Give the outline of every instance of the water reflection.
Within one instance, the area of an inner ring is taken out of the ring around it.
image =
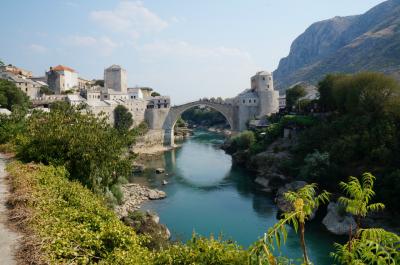
[[[253,181],[254,176],[245,170],[232,166],[231,157],[213,145],[221,142],[223,137],[213,134],[201,132],[196,132],[195,136],[185,142],[181,148],[168,152],[157,158],[152,157],[145,166],[154,167],[141,175],[134,177],[133,181],[142,183],[165,190],[168,196],[165,200],[153,201],[144,205],[144,209],[153,209],[160,215],[161,221],[167,225],[175,237],[184,240],[189,239],[193,231],[206,236],[212,234],[216,235],[223,233],[226,238],[234,240],[243,245],[248,246],[267,231],[276,221],[277,210],[272,199],[265,194]],[[313,223],[306,227],[307,231],[306,235],[310,254],[315,264],[331,264],[329,257],[332,241],[336,239],[325,233],[320,223]],[[289,240],[281,252],[293,258],[301,257],[301,251],[298,244],[298,236],[289,228]],[[166,169],[166,174],[155,174],[154,168],[161,167]],[[165,179],[170,183],[165,186],[161,186],[161,181]]]

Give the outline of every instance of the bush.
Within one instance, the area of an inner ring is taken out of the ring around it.
[[[18,107],[14,107],[11,115],[9,116],[0,114],[0,144],[13,143],[17,137],[25,131],[26,127],[26,122],[25,118],[26,112],[25,110]]]
[[[182,244],[177,244],[157,254],[154,265],[158,265],[167,264],[172,265],[195,264],[220,265],[238,265],[247,264],[248,258],[248,252],[244,250],[236,244],[231,242],[226,241],[216,240],[211,237],[211,239],[200,237],[194,235],[192,239],[184,245]]]
[[[132,115],[126,107],[122,105],[118,105],[114,110],[114,117],[115,123],[114,121],[114,126],[118,131],[123,133],[126,132],[132,127],[133,123]]]
[[[1,79],[0,80],[0,105],[2,108],[6,108],[10,110],[12,110],[13,106],[19,106],[25,109],[27,109],[28,108],[30,104],[28,96],[17,87],[16,88],[15,84],[7,80]]]
[[[317,149],[312,153],[307,155],[304,160],[304,164],[300,170],[300,177],[310,183],[316,182],[320,184],[324,188],[335,188],[337,184],[338,179],[337,178],[337,171],[334,165],[332,165],[330,161],[330,157],[329,153],[325,152],[320,153]]]
[[[293,87],[286,90],[286,108],[290,110],[293,108],[300,98],[306,96],[307,93],[306,92],[304,87],[300,85],[297,85]]]
[[[40,244],[40,255],[43,264],[151,264],[152,255],[147,249],[141,246],[144,240],[136,235],[134,231],[119,221],[115,214],[106,207],[104,200],[92,193],[77,182],[72,182],[67,179],[68,173],[63,167],[59,167],[29,164],[24,165],[19,162],[12,162],[7,169],[12,177],[13,197],[11,201],[15,209],[14,213],[16,218],[32,213],[32,215],[23,220],[26,229],[31,230],[38,242],[28,242],[28,248]],[[31,240],[32,236],[25,240]],[[36,258],[38,253],[34,253]]]
[[[232,145],[235,150],[246,150],[250,148],[255,142],[255,137],[253,132],[251,131],[245,131],[237,135],[232,138]]]
[[[109,191],[111,187],[117,185],[130,176],[132,159],[128,156],[123,156],[127,147],[126,137],[120,137],[120,135],[115,129],[108,125],[105,118],[98,118],[90,114],[86,115],[74,110],[72,107],[61,105],[48,113],[39,112],[32,114],[28,121],[26,130],[18,140],[17,147],[17,156],[24,161],[28,162],[33,161],[40,162],[57,166],[65,166],[68,171],[71,178],[78,180],[84,185],[96,192],[105,193]]]

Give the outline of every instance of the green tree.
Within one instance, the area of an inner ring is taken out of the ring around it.
[[[238,135],[233,137],[232,142],[233,148],[236,150],[244,150],[249,149],[254,143],[255,145],[255,136],[253,132],[251,131],[244,131]]]
[[[324,191],[318,195],[316,191],[317,185],[315,184],[309,184],[300,189],[296,191],[289,191],[284,195],[286,200],[288,200],[292,205],[292,211],[283,214],[283,224],[288,222],[293,224],[296,231],[299,227],[299,234],[301,246],[303,252],[304,264],[310,264],[310,261],[308,257],[305,239],[305,222],[311,217],[314,212],[318,208],[321,203],[327,203],[329,200],[329,193],[326,191]]]
[[[326,110],[338,110],[343,113],[368,114],[375,117],[378,117],[392,109],[399,102],[400,94],[400,86],[398,82],[392,78],[380,73],[366,72],[353,75],[328,75],[319,84],[319,89],[320,97],[319,102],[322,108]]]
[[[4,66],[5,64],[0,58],[0,66]]]
[[[286,243],[287,235],[286,225],[292,224],[295,230],[299,235],[303,256],[303,264],[307,265],[311,263],[308,257],[305,239],[305,223],[318,208],[320,204],[329,202],[329,194],[326,190],[318,195],[316,192],[317,184],[313,184],[306,185],[296,191],[290,191],[284,194],[286,200],[290,202],[292,206],[291,210],[283,214],[281,219],[272,227],[268,231],[263,237],[250,248],[250,260],[256,260],[258,264],[276,265],[281,264],[291,264],[287,258],[281,257],[275,257],[274,252],[274,245],[276,244],[279,249],[283,243]]]
[[[104,80],[95,80],[95,81],[94,85],[104,87]]]
[[[13,106],[17,105],[23,108],[28,108],[29,106],[29,99],[27,95],[18,88],[11,82],[7,80],[0,79],[0,107],[6,108],[10,110],[12,110]]]
[[[132,127],[133,123],[132,115],[126,107],[122,105],[118,105],[114,110],[114,127],[120,132],[127,132]]]
[[[11,143],[13,143],[18,137],[21,134],[25,131],[26,127],[26,120],[25,118],[26,114],[26,110],[22,108],[14,106],[11,115],[7,116],[8,115],[1,115],[0,113],[0,144]]]
[[[342,245],[337,243],[334,245],[336,250],[335,253],[331,253],[331,256],[344,265],[395,265],[400,263],[400,253],[399,249],[400,236],[380,228],[371,228],[369,229],[360,229],[355,236],[355,237],[348,242]]]
[[[28,119],[26,132],[17,140],[17,156],[22,160],[27,162],[32,161],[40,162],[57,166],[65,166],[69,173],[70,178],[78,180],[93,191],[105,194],[118,194],[118,186],[125,181],[130,176],[132,159],[130,156],[125,156],[127,145],[127,139],[123,137],[113,128],[107,122],[106,117],[98,117],[91,114],[83,114],[76,110],[71,106],[62,105],[60,108],[53,108],[50,113],[36,112]],[[111,201],[116,198],[110,197]]]
[[[53,92],[48,86],[41,86],[40,91],[41,94],[44,95],[52,95],[54,94],[54,90]]]
[[[303,86],[299,85],[298,85],[286,90],[286,106],[290,111],[294,105],[295,107],[295,105],[300,98],[305,96],[306,94],[306,92]]]
[[[153,97],[160,96],[160,94],[159,93],[154,91],[154,92],[151,93],[152,98]]]
[[[369,204],[375,194],[373,189],[375,177],[370,173],[367,172],[362,175],[362,181],[361,183],[357,177],[350,176],[348,182],[340,182],[340,186],[345,193],[346,193],[348,197],[341,196],[338,200],[339,202],[346,207],[345,210],[355,216],[357,221],[357,227],[355,233],[356,235],[358,230],[361,226],[361,218],[364,218],[369,212],[383,210],[385,206],[381,203],[377,203]]]

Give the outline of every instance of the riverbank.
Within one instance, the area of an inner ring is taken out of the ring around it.
[[[122,186],[121,190],[123,195],[123,199],[122,203],[116,206],[114,210],[119,218],[128,216],[129,212],[133,212],[139,209],[143,203],[149,200],[156,200],[163,199],[167,196],[165,192],[157,189],[151,189],[142,185],[137,184],[133,183],[129,183]]]

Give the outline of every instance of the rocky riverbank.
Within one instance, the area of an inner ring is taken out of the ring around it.
[[[151,189],[142,185],[133,183],[129,183],[122,186],[123,200],[121,204],[115,207],[115,211],[117,215],[121,218],[125,216],[128,216],[129,212],[132,212],[139,209],[141,204],[146,201],[151,200],[157,200],[165,198],[167,196],[165,192],[155,189]]]
[[[290,148],[295,145],[297,138],[295,137],[290,138],[279,138],[267,147],[266,150],[256,154],[252,154],[250,150],[241,150],[234,152],[230,151],[231,141],[226,141],[222,147],[226,152],[232,155],[232,160],[234,164],[247,169],[255,174],[255,182],[263,187],[263,191],[271,193],[276,193],[278,189],[287,183],[293,180],[285,171],[285,163],[291,159]]]

